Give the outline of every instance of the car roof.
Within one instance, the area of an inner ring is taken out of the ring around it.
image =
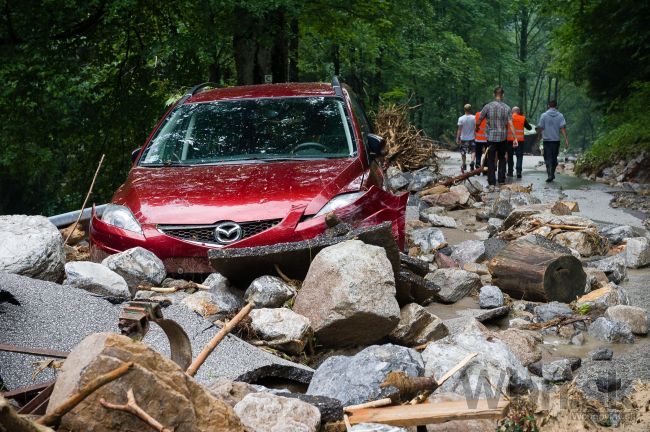
[[[208,102],[222,100],[240,99],[263,98],[282,97],[335,96],[336,94],[332,85],[325,83],[283,83],[281,84],[269,84],[241,86],[211,89],[199,92],[188,99],[185,103],[191,103]]]

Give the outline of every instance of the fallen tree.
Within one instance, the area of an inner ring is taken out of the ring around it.
[[[572,255],[559,252],[531,242],[523,238],[510,243],[495,256],[488,264],[488,268],[492,276],[492,282],[513,298],[535,301],[557,301],[568,303],[583,295],[586,282],[586,275],[579,260]]]

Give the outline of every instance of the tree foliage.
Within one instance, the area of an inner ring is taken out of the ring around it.
[[[567,78],[587,81],[590,70],[577,68],[578,63],[554,62],[554,58],[569,59],[573,47],[561,41],[576,41],[578,55],[596,51],[583,29],[584,14],[605,12],[593,5],[577,11],[574,2],[531,0],[497,1],[459,0],[304,0],[179,0],[172,2],[145,0],[0,0],[0,78],[4,86],[0,89],[0,213],[21,212],[51,214],[76,208],[81,201],[102,152],[107,158],[95,189],[94,201],[106,202],[130,169],[130,151],[141,146],[173,97],[196,83],[211,81],[223,86],[265,82],[269,77],[274,81],[329,81],[336,73],[360,95],[368,110],[373,111],[384,101],[413,104],[412,120],[432,137],[443,140],[452,135],[463,104],[470,102],[478,109],[491,98],[492,87],[504,84],[508,103],[521,106],[534,122],[551,96],[576,109],[565,116],[581,126],[569,129],[572,135],[593,136],[595,117],[588,113],[590,98]],[[642,60],[631,51],[638,34],[621,29],[628,57]],[[556,46],[548,44],[553,30],[564,21]],[[617,16],[607,30],[626,23]],[[595,81],[587,87],[602,94]]]

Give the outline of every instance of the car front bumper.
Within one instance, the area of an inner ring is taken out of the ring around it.
[[[132,232],[107,224],[93,214],[90,227],[91,258],[97,262],[109,255],[140,246],[155,253],[164,263],[168,273],[180,274],[189,273],[209,273],[213,271],[208,262],[207,252],[212,249],[227,247],[251,247],[306,240],[316,237],[327,230],[325,215],[314,217],[304,217],[305,206],[295,206],[281,222],[269,229],[225,246],[180,239],[166,234],[155,224],[142,224],[142,233]],[[391,222],[394,237],[403,250],[405,231],[405,211],[408,194],[394,195],[374,186],[352,203],[332,212],[343,222],[358,228],[370,226],[385,222]]]

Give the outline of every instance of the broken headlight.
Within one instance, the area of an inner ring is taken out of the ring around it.
[[[345,193],[336,196],[329,201],[315,216],[315,217],[323,215],[337,209],[341,208],[350,204],[356,200],[363,195],[366,191],[361,191],[359,192]]]
[[[140,233],[142,233],[142,228],[128,207],[120,205],[108,204],[104,210],[101,220],[106,223],[122,229]]]

